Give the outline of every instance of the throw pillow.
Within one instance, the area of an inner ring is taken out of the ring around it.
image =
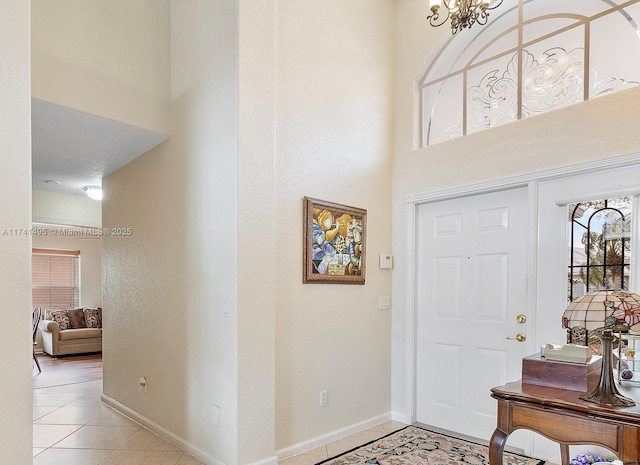
[[[67,310],[54,310],[49,313],[51,320],[57,323],[62,331],[71,328],[69,315]]]
[[[89,328],[102,328],[102,313],[101,308],[94,308],[96,309],[89,308],[85,308],[84,311],[85,315],[86,327]]]
[[[73,329],[86,328],[86,321],[84,312],[82,308],[76,309],[71,309],[67,311],[69,318],[70,323],[70,327]]]

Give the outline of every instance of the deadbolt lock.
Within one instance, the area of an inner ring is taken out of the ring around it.
[[[526,319],[526,315],[522,314],[520,314],[516,316],[516,319],[519,324],[523,324],[526,323],[527,317]]]

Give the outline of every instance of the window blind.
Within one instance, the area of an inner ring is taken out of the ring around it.
[[[32,249],[32,298],[34,307],[51,308],[70,308],[79,306],[79,267],[80,251],[47,249]]]

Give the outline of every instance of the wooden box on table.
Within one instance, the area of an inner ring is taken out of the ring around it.
[[[596,387],[599,381],[602,363],[602,357],[594,355],[588,363],[584,364],[547,360],[538,353],[523,358],[522,363],[522,383],[579,391],[589,391]]]

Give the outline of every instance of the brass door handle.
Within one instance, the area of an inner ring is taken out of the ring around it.
[[[526,340],[526,335],[522,333],[519,333],[515,335],[517,336],[510,337],[506,337],[506,339],[511,340],[516,340],[519,342],[525,342]]]

